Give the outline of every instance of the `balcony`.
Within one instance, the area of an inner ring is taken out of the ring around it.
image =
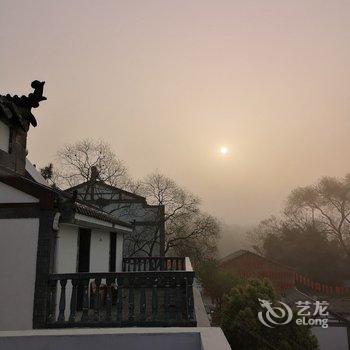
[[[48,311],[46,319],[46,328],[97,327],[126,327],[137,326],[150,327],[155,326],[159,327],[176,326],[196,326],[196,319],[194,311],[193,288],[194,272],[188,258],[170,257],[161,257],[139,258],[123,258],[123,272],[107,273],[83,273],[51,274],[48,281],[49,291],[47,300],[48,306]]]

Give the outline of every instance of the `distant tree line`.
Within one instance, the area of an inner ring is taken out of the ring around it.
[[[350,278],[349,272],[350,254],[350,175],[346,175],[343,179],[339,179],[331,177],[324,177],[313,185],[297,188],[288,196],[286,204],[282,214],[279,218],[273,216],[263,221],[248,234],[253,244],[253,248],[259,253],[274,260],[294,268],[299,272],[307,275],[321,282],[335,283]]]

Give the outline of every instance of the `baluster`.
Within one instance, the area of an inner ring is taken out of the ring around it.
[[[107,278],[106,281],[106,317],[106,321],[110,321],[111,319],[112,300],[112,295],[111,284],[114,283],[114,278]]]
[[[147,271],[147,265],[146,267],[147,263],[147,258],[144,258],[143,263],[143,270],[144,272]]]
[[[193,320],[194,318],[194,312],[193,293],[193,276],[186,278],[186,296],[187,314],[188,320]]]
[[[76,313],[77,303],[77,289],[79,280],[75,279],[73,279],[71,280],[72,284],[72,291],[70,305],[70,311],[69,322],[75,322]]]
[[[160,270],[160,263],[159,259],[155,258],[154,259],[154,271],[156,271]]]
[[[158,315],[158,278],[154,278],[152,292],[152,316],[153,320],[156,320]]]
[[[99,321],[100,317],[100,290],[101,278],[96,278],[95,281],[96,291],[95,289],[94,306],[94,319],[95,321]]]
[[[89,314],[88,316],[89,308],[89,294],[88,289],[89,283],[89,279],[82,281],[83,285],[83,311],[81,319],[82,322],[85,322],[89,320]]]
[[[181,282],[180,278],[178,278],[175,280],[176,286],[176,318],[177,320],[181,320],[182,316],[182,297]]]
[[[117,322],[121,323],[123,318],[122,311],[123,313],[123,277],[119,277],[118,275],[117,280],[117,311],[116,318]]]
[[[179,258],[176,258],[176,269],[178,272],[179,268]]]
[[[56,291],[57,281],[55,280],[50,280],[49,283],[49,291],[48,310],[48,315],[47,319],[48,323],[53,323],[55,320],[55,314],[56,302],[55,304]]]
[[[123,258],[122,263],[122,271],[126,271],[126,258]]]
[[[128,263],[128,267],[127,271],[130,271],[131,260],[129,257],[127,261]]]
[[[129,276],[129,301],[128,299],[129,305],[129,321],[133,321],[134,319],[134,284],[136,281],[136,277],[135,279],[131,281],[131,279]]]
[[[60,279],[61,291],[59,306],[59,309],[58,322],[64,322],[65,320],[65,315],[66,297],[66,289],[67,279],[62,279],[61,281]]]
[[[165,321],[168,321],[170,318],[170,294],[169,292],[170,286],[168,278],[166,278],[164,290],[164,317]]]
[[[140,295],[140,320],[145,320],[146,318],[146,288],[147,282],[145,278],[143,278],[142,282],[141,280]]]
[[[137,258],[138,265],[138,269],[136,270],[140,272],[141,270],[141,263],[142,259],[140,258],[138,260]]]
[[[135,258],[132,259],[133,263],[133,270],[135,273],[136,269],[136,262]]]

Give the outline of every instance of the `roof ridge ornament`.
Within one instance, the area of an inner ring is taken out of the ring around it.
[[[43,89],[45,82],[46,81],[41,81],[35,80],[31,83],[31,87],[35,90],[27,96],[23,94],[20,98],[18,95],[10,96],[12,95],[8,94],[5,96],[10,99],[18,105],[22,107],[36,108],[38,107],[40,102],[48,99],[43,95]]]
[[[20,97],[17,95],[12,96],[8,93],[6,96],[0,95],[0,100],[2,107],[0,104],[0,111],[2,110],[9,119],[14,118],[24,130],[28,131],[28,124],[27,126],[23,123],[23,119],[28,121],[33,127],[37,126],[37,122],[35,118],[31,112],[31,108],[37,108],[41,101],[48,100],[43,94],[43,89],[45,81],[34,80],[31,84],[31,87],[35,90],[27,95],[29,96],[23,95]]]
[[[34,90],[34,92],[30,93],[28,96],[28,101],[33,109],[38,107],[40,102],[48,99],[44,96],[43,95],[43,89],[45,82],[46,81],[42,81],[34,80],[31,84],[31,86]]]

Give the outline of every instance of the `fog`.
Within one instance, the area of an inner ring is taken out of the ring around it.
[[[202,198],[204,209],[219,218],[227,225],[251,226],[273,213],[278,214],[287,195],[294,187],[314,182],[323,175],[341,176],[349,172],[350,74],[348,67],[350,59],[350,2],[293,1],[105,1],[101,2],[85,1],[2,1],[0,16],[1,70],[0,93],[22,94],[30,92],[30,82],[35,79],[46,80],[45,95],[48,99],[35,112],[39,127],[31,129],[28,147],[30,160],[40,166],[51,162],[57,150],[63,145],[86,137],[108,141],[134,177],[141,177],[155,170],[159,170]],[[217,153],[221,145],[228,147],[228,154],[223,157]]]

